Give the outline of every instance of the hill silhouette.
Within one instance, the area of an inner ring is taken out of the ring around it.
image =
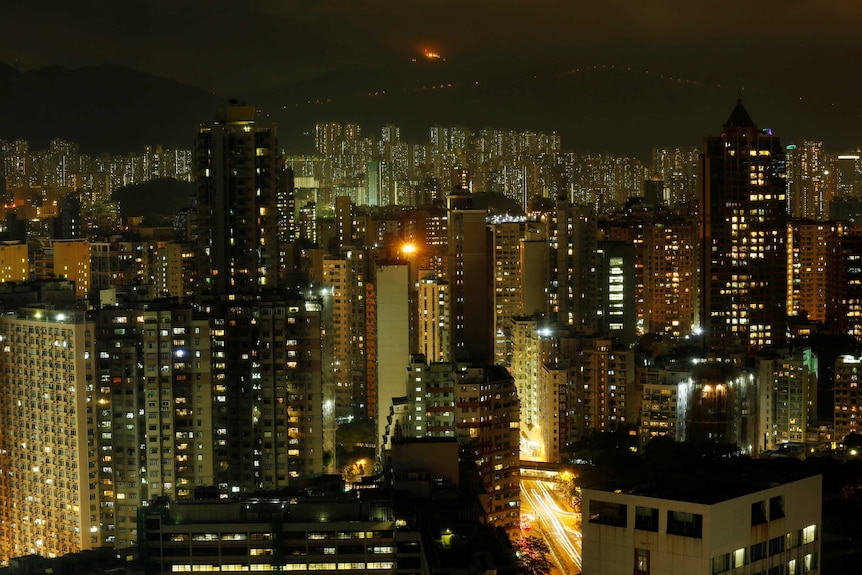
[[[499,72],[466,65],[401,61],[382,63],[376,67],[330,71],[315,78],[289,82],[261,91],[229,94],[256,106],[261,112],[257,121],[278,123],[279,145],[289,153],[313,153],[313,125],[322,121],[358,122],[368,135],[376,135],[381,125],[400,125],[405,141],[426,141],[429,127],[436,125],[462,125],[475,130],[486,128],[559,132],[565,151],[625,154],[647,159],[653,146],[699,146],[705,136],[717,133],[736,101],[739,87],[724,85],[718,79],[673,77],[635,68],[602,65],[571,67],[561,64],[545,64]],[[0,139],[26,138],[37,148],[44,147],[51,138],[60,137],[79,142],[84,151],[130,152],[151,144],[191,148],[197,123],[209,121],[229,97],[117,66],[101,66],[72,69],[53,67],[23,73],[0,63],[0,103],[6,112],[0,115]],[[773,128],[785,143],[795,137],[821,139],[829,151],[842,151],[858,144],[855,140],[862,131],[862,115],[854,112],[853,94],[825,94],[820,98],[801,99],[765,83],[746,87],[743,97],[747,108],[760,128]]]
[[[194,128],[199,122],[211,120],[218,104],[215,95],[203,90],[122,67],[108,65],[71,69],[52,67],[22,72],[0,62],[0,86],[7,87],[0,91],[0,108],[6,113],[0,114],[0,139],[30,139],[32,149],[44,149],[51,138],[63,138],[79,143],[82,151],[124,153],[140,150],[147,144],[160,144],[171,147],[190,148],[194,135]]]
[[[127,186],[119,188],[112,193],[112,200],[119,202],[122,218],[141,216],[145,226],[160,226],[171,225],[173,216],[177,210],[189,207],[194,184],[188,182],[184,182],[171,178],[161,178],[144,183]]]

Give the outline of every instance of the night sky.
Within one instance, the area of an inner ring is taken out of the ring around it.
[[[854,0],[685,2],[674,0],[606,0],[591,2],[556,0],[258,0],[243,2],[184,0],[173,2],[35,0],[24,2],[4,2],[0,10],[0,60],[25,71],[52,65],[75,67],[111,63],[225,94],[252,94],[281,86],[315,82],[326,76],[328,88],[343,71],[346,84],[358,76],[383,78],[380,89],[386,89],[386,70],[392,70],[393,83],[404,75],[395,72],[428,49],[442,54],[434,80],[468,82],[504,77],[522,82],[590,67],[620,70],[616,79],[636,100],[646,78],[662,80],[648,89],[682,98],[679,121],[700,137],[706,129],[715,132],[731,109],[739,89],[756,122],[782,129],[784,134],[816,137],[839,146],[862,144],[860,104],[862,100],[862,3]],[[542,93],[555,89],[544,84],[542,89],[524,90],[532,105],[543,107]],[[712,119],[711,124],[704,127],[699,108]],[[608,113],[598,109],[607,98],[596,98],[597,113]],[[649,104],[632,113],[649,114]],[[679,97],[680,86],[695,87]]]

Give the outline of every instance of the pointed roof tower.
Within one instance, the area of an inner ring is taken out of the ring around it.
[[[723,128],[756,128],[756,126],[744,107],[741,98],[738,99],[735,107],[728,119],[723,126]]]

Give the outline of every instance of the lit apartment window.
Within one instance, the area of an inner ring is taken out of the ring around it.
[[[635,549],[635,556],[634,575],[649,575],[650,572],[649,567],[650,551],[643,549]]]

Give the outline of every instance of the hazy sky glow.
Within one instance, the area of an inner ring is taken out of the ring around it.
[[[36,1],[5,3],[0,10],[0,60],[27,69],[54,64],[73,66],[112,63],[214,89],[228,90],[236,82],[254,82],[257,87],[298,79],[328,70],[408,57],[428,45],[444,54],[452,65],[494,61],[500,64],[593,62],[666,68],[691,77],[732,75],[740,59],[759,51],[762,73],[789,72],[798,61],[812,68],[798,73],[857,75],[852,70],[859,61],[862,3],[845,0],[729,2],[707,4],[675,0],[576,2],[557,0],[259,0],[244,2],[188,0],[173,2]]]
[[[520,128],[559,129],[573,146],[610,149],[634,142],[639,153],[652,143],[698,143],[703,136],[719,129],[740,89],[756,123],[777,129],[782,136],[815,137],[838,149],[862,144],[862,78],[857,69],[862,60],[862,3],[857,0],[684,2],[680,0],[596,0],[590,3],[570,0],[272,0],[82,1],[35,0],[0,5],[0,61],[26,71],[53,65],[75,68],[92,65],[115,64],[212,91],[218,98],[237,97],[264,104],[270,110],[296,111],[297,115],[279,118],[283,125],[306,131],[313,120],[362,118],[377,122],[460,122]],[[427,83],[457,86],[432,100],[403,103],[400,116],[394,113],[395,101],[367,102],[368,93],[424,90]],[[426,67],[404,68],[427,48],[446,58]],[[582,73],[586,70],[614,70],[610,73]],[[619,138],[619,131],[631,132],[632,138]]]

